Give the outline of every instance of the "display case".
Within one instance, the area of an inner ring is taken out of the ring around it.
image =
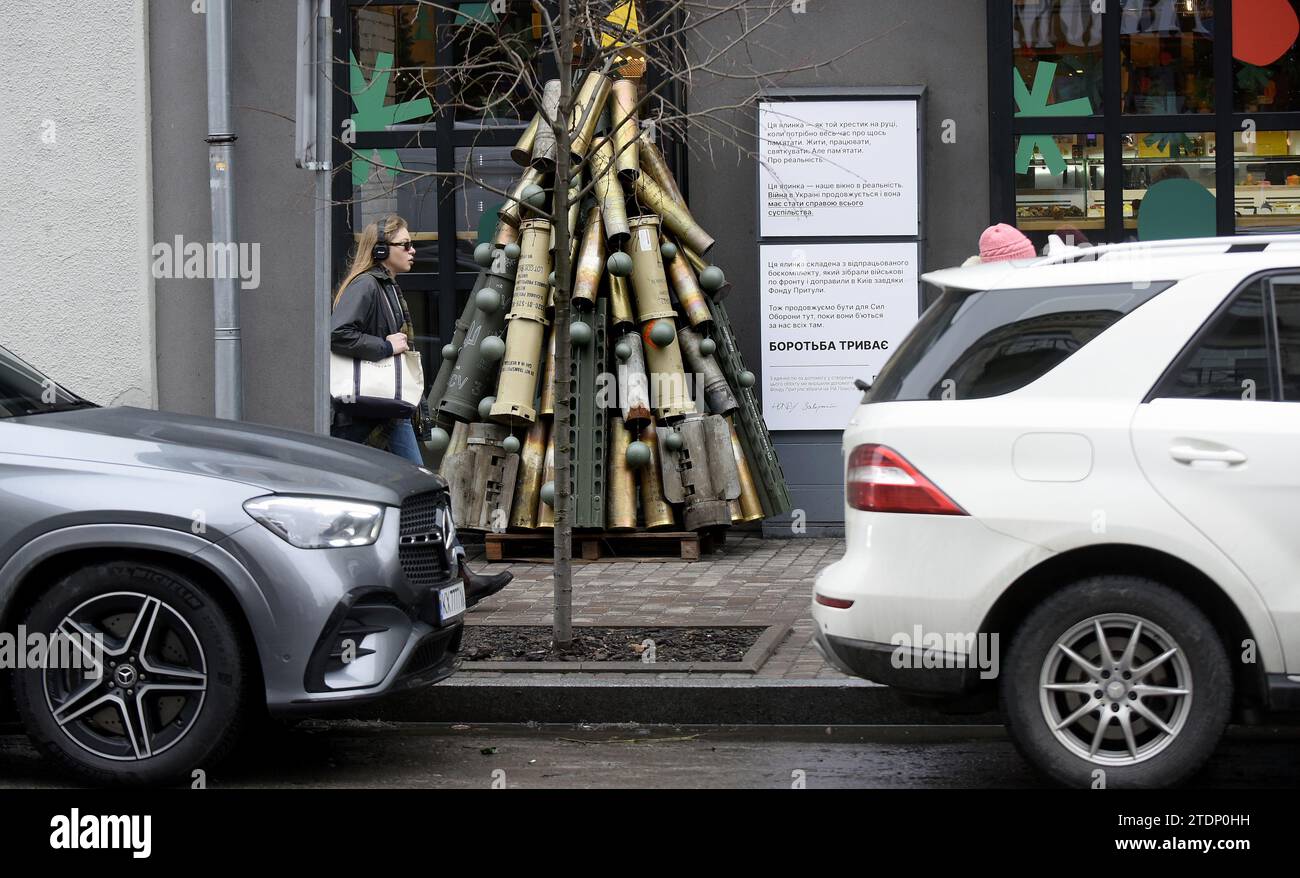
[[[1103,136],[1099,134],[1071,135],[1041,136],[1037,140],[1026,170],[1016,175],[1016,209],[1017,227],[1025,231],[1052,232],[1065,225],[1082,230],[1103,230],[1105,224]],[[1048,156],[1043,155],[1043,149],[1049,150]]]

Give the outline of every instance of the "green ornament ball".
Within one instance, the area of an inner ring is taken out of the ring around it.
[[[502,447],[505,452],[509,454],[517,453],[520,450],[521,444],[520,440],[516,437],[512,435],[505,438],[502,443]]]
[[[663,242],[660,248],[662,259],[670,261],[675,259],[678,251],[677,246],[671,242]]]
[[[458,354],[456,347],[452,344],[449,343],[441,348],[441,355],[444,360],[455,360]]]
[[[552,286],[556,286],[557,281],[556,277],[556,273],[553,271],[548,274],[548,283]]]
[[[539,207],[545,202],[545,190],[535,184],[531,184],[524,189],[522,193],[522,198],[525,203],[535,207]]]
[[[512,260],[516,260],[520,257],[521,249],[517,243],[512,242],[505,245],[504,249],[504,253],[507,259]]]
[[[711,356],[716,352],[717,346],[715,341],[710,338],[703,338],[700,342],[699,347],[701,354],[705,356]]]
[[[584,347],[590,343],[593,336],[592,327],[585,323],[576,321],[570,324],[570,340],[572,345]]]
[[[475,300],[475,304],[478,309],[489,314],[496,312],[501,307],[501,296],[499,292],[490,288],[480,289],[476,295]]]
[[[475,262],[482,267],[487,267],[491,265],[492,259],[492,246],[490,242],[479,243],[475,249],[473,257]]]
[[[674,325],[672,321],[667,319],[659,319],[652,328],[649,335],[651,341],[660,347],[666,347],[671,344],[674,339],[676,334]]]
[[[450,436],[447,431],[439,427],[436,427],[431,430],[430,438],[428,443],[432,451],[437,452],[442,452],[450,445]]]
[[[639,468],[649,463],[651,456],[651,450],[647,444],[639,441],[635,441],[629,444],[626,453],[626,460],[628,465],[633,468]]]
[[[744,388],[750,388],[754,386],[756,382],[756,376],[751,372],[747,370],[739,373],[737,377],[737,381],[740,386]]]
[[[552,481],[548,481],[540,488],[540,499],[548,506],[553,507],[555,502],[555,483]]]
[[[491,408],[495,404],[496,400],[495,396],[489,396],[482,399],[479,403],[478,408],[478,412],[481,419],[487,420],[489,416]]]
[[[495,362],[501,359],[505,352],[505,342],[500,336],[489,336],[480,342],[480,352],[482,357],[489,362]]]
[[[607,260],[607,269],[611,275],[619,277],[627,277],[632,273],[633,265],[632,260],[630,255],[621,251],[617,251],[610,254]]]
[[[631,345],[625,342],[619,342],[615,347],[615,353],[617,358],[622,361],[628,360],[631,356],[633,351]]]
[[[665,439],[665,447],[669,450],[675,452],[680,451],[684,445],[684,438],[679,432],[670,432]]]
[[[725,282],[725,275],[720,267],[714,266],[708,266],[699,274],[699,282],[701,287],[707,291],[715,291],[721,288]]]

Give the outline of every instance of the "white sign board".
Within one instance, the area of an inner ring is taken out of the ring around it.
[[[760,244],[760,303],[764,419],[771,430],[843,430],[863,395],[854,386],[854,379],[872,380],[918,319],[919,242],[898,243]]]
[[[802,237],[919,236],[918,103],[914,100],[763,101],[759,105],[759,237]]]

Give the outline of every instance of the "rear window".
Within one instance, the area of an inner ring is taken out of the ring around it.
[[[883,368],[866,397],[865,402],[988,398],[1016,391],[1044,375],[1122,317],[1173,284],[1162,280],[1138,289],[1131,283],[987,290],[944,290]]]

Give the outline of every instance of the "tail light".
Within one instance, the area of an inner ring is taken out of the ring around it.
[[[863,444],[854,448],[849,458],[846,480],[847,502],[853,509],[876,512],[917,513],[947,515],[966,515],[967,513],[909,463],[901,454],[886,446],[875,444]]]

